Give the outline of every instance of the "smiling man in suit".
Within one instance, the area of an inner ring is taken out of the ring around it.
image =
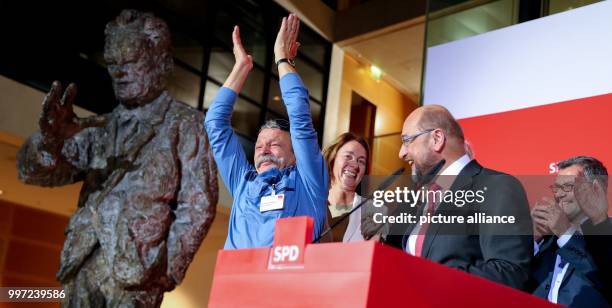
[[[610,272],[612,223],[608,217],[607,186],[607,171],[603,164],[593,157],[577,156],[558,162],[559,171],[554,183],[550,187],[554,195],[554,199],[544,198],[533,209],[531,213],[534,222],[535,244],[535,257],[533,279],[535,284],[533,294],[553,302],[571,307],[610,307],[604,296],[612,293],[610,289]]]
[[[405,120],[402,132],[402,144],[398,157],[410,164],[415,182],[421,182],[431,174],[431,170],[439,167],[440,172],[435,172],[435,178],[424,186],[430,191],[440,190],[447,194],[462,191],[484,191],[484,199],[480,202],[468,202],[464,204],[435,200],[417,207],[417,216],[430,215],[461,216],[467,221],[468,217],[483,213],[489,216],[515,216],[516,222],[507,224],[449,223],[415,224],[409,225],[403,233],[401,245],[406,252],[518,289],[524,289],[528,280],[530,260],[533,253],[533,242],[529,234],[532,227],[525,192],[517,179],[509,175],[485,168],[466,154],[464,136],[460,126],[447,109],[437,105],[426,105],[415,110]]]

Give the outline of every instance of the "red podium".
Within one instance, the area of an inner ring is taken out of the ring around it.
[[[219,251],[208,307],[408,307],[486,307],[553,307],[547,301],[496,283],[420,258],[411,256],[400,250],[374,242],[312,244],[312,219],[305,217],[279,219],[276,226],[273,248],[263,248]]]

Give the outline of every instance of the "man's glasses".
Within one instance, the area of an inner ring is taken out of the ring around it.
[[[549,187],[554,194],[558,193],[561,189],[564,192],[572,192],[574,189],[574,184],[566,184],[562,185],[552,185]]]
[[[401,139],[402,145],[406,147],[413,141],[418,137],[425,134],[429,133],[435,130],[435,128],[430,128],[432,129],[427,129],[421,132],[411,135],[405,135],[401,136]]]

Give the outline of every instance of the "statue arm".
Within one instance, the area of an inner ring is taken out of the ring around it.
[[[88,164],[88,152],[92,139],[91,133],[95,128],[87,129],[91,127],[98,127],[106,124],[106,116],[95,116],[87,118],[79,118],[74,114],[72,105],[76,91],[74,84],[69,85],[60,99],[59,95],[62,90],[60,82],[54,82],[50,91],[46,96],[43,102],[43,108],[39,122],[40,131],[35,133],[27,139],[20,149],[17,155],[17,166],[19,178],[25,183],[53,187],[72,183],[82,180]]]
[[[82,180],[82,174],[79,169],[65,161],[62,157],[60,153],[54,153],[44,148],[42,140],[42,136],[38,131],[25,141],[17,155],[17,166],[19,179],[25,183],[49,187],[59,186],[73,183]]]

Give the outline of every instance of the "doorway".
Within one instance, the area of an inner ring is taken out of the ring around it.
[[[368,143],[370,147],[369,164],[369,170],[371,167],[371,163],[373,160],[373,153],[372,149],[374,136],[376,113],[376,106],[366,99],[353,91],[351,99],[351,107],[349,131],[363,137]]]

